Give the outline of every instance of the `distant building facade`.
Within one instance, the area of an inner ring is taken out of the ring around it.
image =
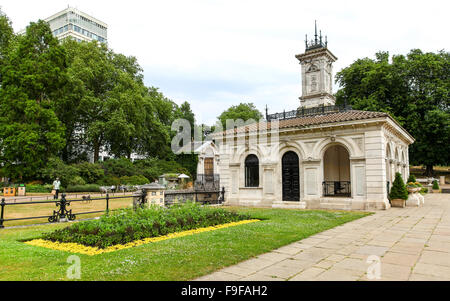
[[[70,38],[79,42],[81,41],[85,41],[89,42],[95,40],[102,43],[107,43],[107,31],[108,27],[107,24],[75,8],[69,7],[43,20],[48,23],[54,36],[60,40]],[[26,31],[23,30],[18,33],[22,34]]]

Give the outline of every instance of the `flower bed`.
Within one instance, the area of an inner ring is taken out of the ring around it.
[[[43,235],[42,239],[46,241],[61,243],[73,243],[89,247],[93,247],[99,249],[104,249],[120,245],[126,245],[133,242],[150,238],[156,238],[174,233],[209,227],[247,220],[251,220],[250,216],[241,214],[215,207],[203,207],[197,204],[191,203],[173,206],[169,209],[161,207],[152,207],[148,209],[139,209],[135,211],[131,209],[122,209],[114,211],[107,215],[102,216],[99,220],[94,220],[76,223],[68,227],[48,233]]]
[[[75,243],[66,243],[56,242],[40,239],[33,240],[25,243],[34,246],[44,247],[50,249],[82,254],[92,256],[112,252],[119,250],[130,248],[153,242],[155,242],[192,235],[198,233],[206,232],[241,225],[251,223],[259,221],[259,220],[254,219],[252,220],[245,220],[214,226],[179,232],[157,237],[146,238],[121,245],[121,244],[108,247],[103,249],[94,247],[91,247]]]

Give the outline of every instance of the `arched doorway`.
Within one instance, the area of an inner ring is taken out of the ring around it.
[[[339,145],[333,145],[327,149],[324,155],[324,171],[323,194],[324,196],[335,197],[335,196],[350,197],[351,195],[350,168],[349,152],[343,146]]]
[[[299,160],[298,156],[295,152],[289,151],[284,154],[282,158],[282,181],[283,201],[291,201],[300,202],[300,191],[299,168]]]

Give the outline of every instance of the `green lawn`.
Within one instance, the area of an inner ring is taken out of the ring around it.
[[[314,234],[350,221],[366,216],[371,213],[358,212],[271,209],[229,208],[237,211],[250,214],[254,218],[263,219],[260,222],[232,227],[159,242],[96,256],[78,255],[81,260],[81,280],[190,280],[288,244],[305,238]],[[72,264],[66,263],[70,253],[26,245],[20,241],[36,238],[42,233],[66,226],[60,224],[21,229],[0,229],[0,280],[66,280],[66,270]]]

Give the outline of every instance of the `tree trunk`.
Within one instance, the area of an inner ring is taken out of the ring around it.
[[[434,174],[433,165],[426,165],[426,169],[425,174],[427,177],[432,177]]]
[[[100,143],[96,142],[94,144],[94,163],[97,163],[99,159],[99,155]]]

